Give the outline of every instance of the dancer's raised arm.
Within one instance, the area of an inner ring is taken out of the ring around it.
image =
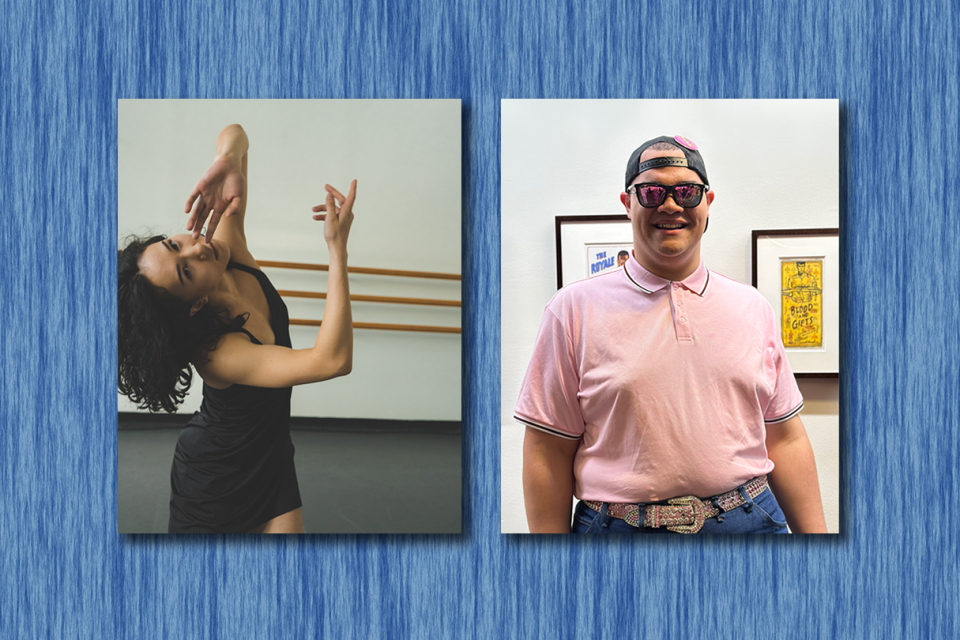
[[[223,386],[238,384],[260,387],[276,388],[316,382],[348,374],[352,369],[353,343],[352,315],[347,274],[347,241],[354,216],[352,209],[356,195],[356,182],[354,179],[347,197],[331,186],[326,184],[327,199],[325,204],[314,207],[314,219],[324,220],[324,236],[329,252],[328,284],[324,314],[313,348],[295,350],[273,345],[255,345],[239,332],[224,335],[216,349],[209,352],[210,361],[197,367],[206,382]]]
[[[207,227],[205,237],[208,244],[221,222],[225,225],[221,237],[228,231],[233,232],[245,244],[243,221],[246,205],[247,154],[249,143],[246,133],[240,125],[232,124],[223,129],[217,139],[215,160],[201,177],[188,197],[184,211],[190,214],[186,229],[192,232],[193,238],[198,238],[206,221]],[[231,241],[223,236],[224,241]]]

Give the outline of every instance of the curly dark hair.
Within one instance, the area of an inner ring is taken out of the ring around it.
[[[191,304],[152,284],[140,270],[138,261],[146,247],[166,239],[162,234],[145,239],[134,236],[127,238],[127,246],[118,254],[118,390],[143,409],[173,413],[183,401],[191,385],[193,375],[190,364],[207,362],[205,354],[215,349],[220,337],[243,326],[249,314],[231,317],[224,312],[214,312],[207,304],[191,317]]]

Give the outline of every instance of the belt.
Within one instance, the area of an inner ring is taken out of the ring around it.
[[[701,499],[694,496],[685,496],[671,499],[665,504],[642,504],[608,503],[607,514],[624,521],[631,526],[640,527],[639,516],[641,509],[645,509],[644,521],[642,526],[652,528],[663,526],[668,530],[678,533],[692,534],[700,531],[706,519],[737,508],[743,505],[747,502],[740,490],[744,490],[751,500],[767,489],[767,475],[754,478],[740,487],[727,493],[706,499]],[[604,502],[584,501],[584,505],[600,513]]]

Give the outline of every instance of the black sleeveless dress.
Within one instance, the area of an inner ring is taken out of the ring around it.
[[[178,440],[172,467],[169,533],[219,533],[246,532],[278,516],[300,507],[301,501],[294,465],[294,449],[290,436],[290,409],[291,387],[272,389],[235,384],[222,390],[203,384],[203,404],[186,425]],[[249,272],[258,279],[268,302],[276,344],[291,348],[288,311],[276,290],[262,271],[231,261],[227,267]],[[240,329],[256,344],[262,344],[246,330]]]

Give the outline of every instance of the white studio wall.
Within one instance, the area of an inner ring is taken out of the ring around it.
[[[624,186],[624,173],[629,155],[645,141],[661,135],[682,135],[694,141],[702,153],[716,198],[710,209],[710,223],[702,244],[702,258],[710,269],[749,284],[751,280],[751,230],[760,229],[826,228],[839,226],[839,106],[837,100],[504,100],[501,104],[501,532],[527,533],[521,480],[523,426],[511,419],[545,305],[556,291],[555,215],[624,214],[619,198]],[[802,416],[816,454],[828,531],[839,532],[839,384],[837,380],[799,380],[806,401]]]
[[[311,207],[324,202],[326,182],[346,192],[352,179],[358,180],[355,216],[348,247],[350,267],[461,274],[461,101],[457,100],[120,100],[118,114],[118,240],[128,236],[185,233],[184,203],[197,180],[213,160],[217,135],[226,124],[241,123],[249,138],[246,230],[250,251],[259,260],[326,264],[328,256],[320,222],[313,221]],[[292,412],[293,416],[425,420],[461,420],[461,339],[459,334],[355,329],[354,369],[348,377],[294,388]],[[460,281],[350,274],[351,294],[451,300],[461,300]],[[461,307],[451,307],[353,302],[354,322],[461,327]],[[326,291],[326,272],[264,268],[277,290]],[[285,297],[291,318],[322,319],[323,300]],[[316,327],[290,326],[293,348],[309,348],[316,338]],[[180,413],[190,414],[200,406],[202,383],[198,375]],[[119,411],[137,411],[135,405],[119,395]]]

